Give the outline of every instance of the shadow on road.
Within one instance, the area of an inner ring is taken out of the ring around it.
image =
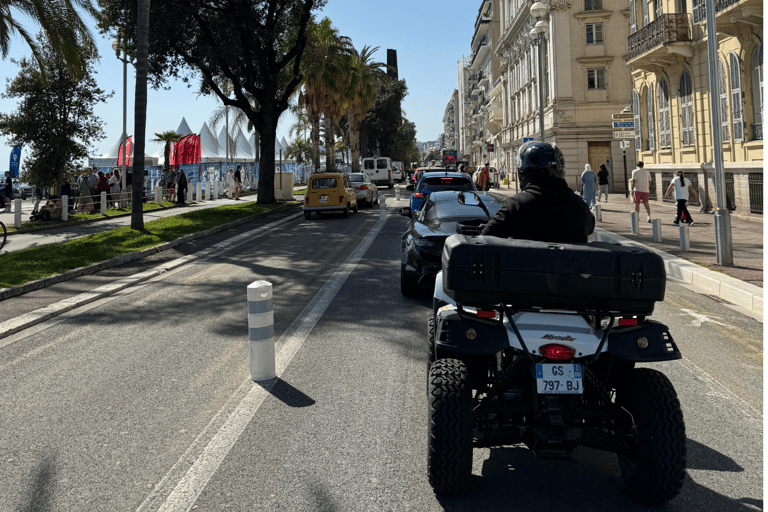
[[[281,401],[288,406],[298,408],[312,406],[317,402],[280,378],[276,378],[262,383],[257,382],[256,384],[259,385],[273,396]]]

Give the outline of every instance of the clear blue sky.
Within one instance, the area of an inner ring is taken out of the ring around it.
[[[386,63],[387,49],[397,49],[399,77],[406,80],[409,92],[402,105],[407,118],[416,124],[418,141],[434,140],[443,130],[442,117],[453,90],[457,87],[458,62],[463,55],[469,55],[475,20],[482,0],[418,0],[414,1],[394,0],[385,3],[371,0],[329,0],[319,17],[328,17],[341,34],[350,38],[358,51],[364,46],[379,47],[373,59]],[[151,139],[154,133],[177,129],[183,117],[193,132],[198,132],[219,105],[217,98],[197,95],[195,86],[188,88],[184,83],[173,83],[170,91],[149,89],[146,136]],[[106,138],[96,144],[92,156],[104,154],[119,141],[122,133],[122,63],[116,59],[109,40],[97,34],[94,23],[93,31],[99,46],[100,60],[96,66],[96,79],[102,89],[116,92],[107,103],[98,106],[95,113],[104,120]],[[12,42],[9,58],[0,62],[0,76],[13,79],[19,68],[9,60],[30,55],[28,47],[17,36]],[[133,69],[128,66],[127,133],[133,134],[133,105],[135,81]],[[10,149],[6,138],[0,138],[0,171],[8,170]],[[288,132],[293,121],[286,113],[278,126],[278,137],[291,141]],[[0,111],[9,112],[16,110],[16,101],[0,99]],[[146,154],[162,154],[162,145],[147,142]],[[36,33],[38,28],[21,20],[30,33]],[[0,87],[4,93],[6,85],[4,80]],[[222,127],[220,123],[216,130],[217,136]]]

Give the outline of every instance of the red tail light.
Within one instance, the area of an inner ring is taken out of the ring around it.
[[[363,185],[355,188],[357,189],[355,190],[366,190],[368,189],[367,185]]]
[[[419,192],[418,192],[413,195],[417,198],[420,198],[425,197],[423,193]]]
[[[492,319],[496,317],[496,312],[493,310],[485,311],[487,310],[478,310],[477,313],[478,318],[490,318]]]
[[[638,325],[638,319],[635,317],[631,318],[620,318],[618,321],[618,325],[621,326],[634,326]]]
[[[308,206],[309,199],[307,198],[309,197],[305,197],[304,202],[305,206]]]
[[[575,350],[573,348],[559,344],[548,344],[542,346],[540,349],[540,354],[547,359],[560,360],[565,360],[573,358],[575,354]]]

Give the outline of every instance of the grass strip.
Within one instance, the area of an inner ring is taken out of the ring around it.
[[[88,214],[84,213],[70,214],[67,221],[63,221],[58,219],[47,221],[23,222],[18,230],[12,225],[6,225],[7,232],[18,231],[34,231],[64,226],[77,223],[85,220],[106,218],[99,213]],[[176,206],[175,203],[164,201],[161,207],[155,202],[151,202],[143,203],[143,210],[145,212],[159,209],[163,209]],[[106,217],[125,215],[131,213],[131,206],[123,208],[106,210]]]
[[[38,279],[107,260],[120,255],[149,248],[170,241],[188,234],[197,232],[260,213],[265,213],[284,205],[283,202],[261,205],[254,202],[235,205],[225,205],[214,208],[198,210],[147,222],[141,231],[134,230],[127,226],[102,233],[89,235],[70,241],[11,252],[0,256],[0,288],[16,286]]]

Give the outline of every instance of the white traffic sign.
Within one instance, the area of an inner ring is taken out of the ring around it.
[[[616,139],[631,139],[635,138],[635,132],[633,131],[617,131],[613,132],[613,138]]]
[[[612,124],[613,129],[634,129],[635,127],[634,121],[613,121]]]
[[[632,113],[620,113],[618,114],[613,114],[612,117],[613,120],[621,121],[622,120],[634,120],[635,115]]]

